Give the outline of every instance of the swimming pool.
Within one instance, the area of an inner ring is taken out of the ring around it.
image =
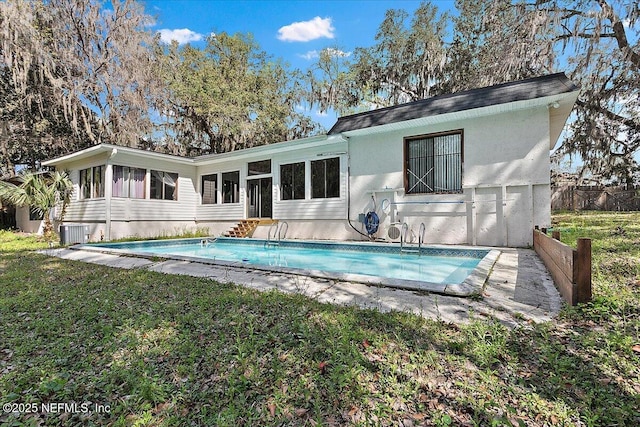
[[[419,253],[402,253],[399,246],[395,244],[305,241],[282,241],[277,245],[261,239],[242,239],[221,237],[216,239],[185,239],[80,245],[82,249],[98,250],[120,254],[161,257],[234,267],[239,267],[312,276],[452,294],[463,294],[472,293],[482,286],[499,252],[488,249],[464,247],[422,247]]]

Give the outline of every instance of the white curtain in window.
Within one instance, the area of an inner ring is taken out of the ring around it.
[[[135,168],[131,168],[129,180],[130,180],[130,198],[137,198],[141,199],[145,198],[145,179],[146,171],[143,169]]]
[[[113,174],[112,197],[125,197],[124,190],[124,178],[125,168],[118,166],[113,166]]]
[[[177,181],[178,175],[174,173],[169,173],[165,172],[163,179],[164,189],[165,193],[164,198],[168,200],[177,200],[177,191],[176,193]]]

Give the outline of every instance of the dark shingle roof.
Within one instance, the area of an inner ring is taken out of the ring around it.
[[[429,98],[399,105],[341,117],[338,120],[328,133],[329,135],[409,120],[507,103],[526,100],[572,92],[579,88],[561,72],[549,75],[517,81]]]

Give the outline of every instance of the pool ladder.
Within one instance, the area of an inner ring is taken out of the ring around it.
[[[400,239],[400,249],[401,253],[411,253],[420,255],[421,251],[422,244],[424,243],[424,237],[426,229],[425,224],[421,222],[418,235],[418,243],[417,250],[415,246],[407,246],[407,236],[409,232],[409,227],[407,223],[403,221],[401,232]]]
[[[285,220],[281,222],[274,222],[270,227],[268,232],[267,241],[264,246],[279,246],[282,238],[286,238],[286,234],[288,231],[288,224]],[[277,242],[271,239],[276,239],[277,236]],[[273,232],[273,238],[272,235],[272,230]]]

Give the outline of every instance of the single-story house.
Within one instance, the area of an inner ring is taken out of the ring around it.
[[[109,240],[131,236],[148,237],[206,227],[211,235],[221,235],[245,218],[275,219],[288,225],[287,238],[348,240],[365,238],[368,233],[379,239],[398,242],[401,232],[414,242],[424,226],[424,243],[457,244],[518,247],[531,245],[533,225],[550,226],[550,152],[559,137],[577,99],[579,88],[561,73],[476,89],[341,117],[326,135],[264,145],[237,151],[189,158],[106,144],[102,144],[44,162],[43,165],[69,171],[76,193],[66,212],[65,224],[88,224],[91,240]],[[254,237],[266,237],[268,226],[256,228]]]

